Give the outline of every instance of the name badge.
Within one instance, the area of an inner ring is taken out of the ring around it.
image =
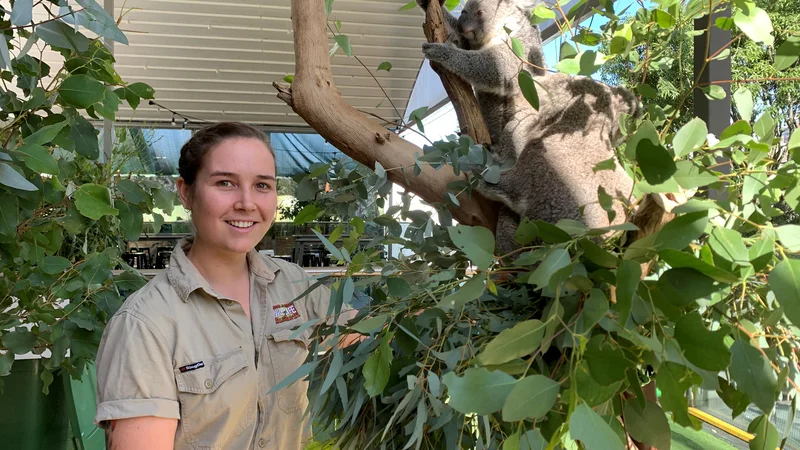
[[[274,305],[273,310],[275,319],[275,323],[278,324],[300,318],[300,315],[293,303],[287,303],[289,304]]]

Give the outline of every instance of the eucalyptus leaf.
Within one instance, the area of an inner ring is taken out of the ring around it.
[[[535,84],[534,79],[530,73],[524,70],[521,70],[518,75],[518,83],[524,96],[528,102],[535,110],[539,110],[539,96]]]
[[[800,252],[800,225],[788,224],[790,225],[784,225],[776,228],[778,238],[783,246],[787,248],[789,252],[795,253]]]
[[[484,293],[486,288],[484,275],[475,275],[469,279],[453,293],[446,296],[436,307],[449,312],[451,309],[460,310],[465,304],[478,298]]]
[[[712,232],[708,241],[711,248],[715,254],[730,262],[742,266],[750,265],[750,259],[747,248],[745,246],[741,234],[734,230],[722,227],[716,227]]]
[[[27,191],[37,191],[38,189],[35,185],[31,183],[10,166],[4,162],[0,162],[0,184],[16,189]]]
[[[702,378],[683,365],[668,361],[662,364],[656,376],[656,387],[661,390],[660,404],[664,410],[673,414],[673,420],[679,424],[689,427],[694,425],[688,414],[688,401],[685,394],[687,390],[693,386],[698,385],[702,382]]]
[[[695,312],[681,317],[675,325],[675,337],[682,349],[687,360],[699,368],[715,372],[725,370],[731,363],[731,353],[724,341],[730,331],[723,329],[710,331],[705,327],[699,314]]]
[[[485,228],[462,225],[448,227],[449,236],[455,245],[461,250],[476,264],[479,269],[484,270],[488,269],[494,259],[493,254],[495,247],[495,240],[492,232]]]
[[[121,201],[116,203],[116,206],[119,212],[120,226],[123,232],[123,235],[128,242],[133,242],[138,241],[142,233],[143,227],[143,216],[142,211],[135,206],[133,206],[126,202]]]
[[[659,289],[670,302],[679,307],[684,307],[689,306],[699,299],[707,297],[720,290],[719,286],[715,284],[715,280],[692,268],[680,267],[678,268],[671,268],[663,273],[659,278],[657,284]]]
[[[491,340],[476,358],[477,362],[482,365],[499,365],[530,354],[540,347],[546,324],[539,320],[533,319],[518,323],[514,327],[502,331],[495,338]]]
[[[619,437],[605,420],[588,406],[583,403],[576,407],[570,416],[569,421],[569,428],[570,436],[574,439],[580,441],[587,450],[623,450],[625,447]]]
[[[509,395],[517,382],[513,377],[501,371],[490,372],[484,368],[468,368],[460,378],[453,372],[447,372],[442,378],[443,383],[447,386],[450,399],[449,405],[457,411],[463,414],[473,413],[483,415],[490,414],[502,409]]]
[[[78,187],[78,189],[75,194],[75,204],[80,213],[84,216],[93,220],[97,220],[106,215],[118,215],[119,211],[115,208],[111,206],[111,196],[109,191],[106,187],[91,183],[87,183]]]
[[[29,25],[32,20],[32,13],[33,7],[32,0],[15,0],[11,13],[10,19],[12,24],[16,26],[20,26]]]
[[[10,331],[2,336],[2,346],[17,354],[24,354],[30,352],[38,342],[37,336],[33,333],[27,330],[21,330],[17,329],[16,331]]]
[[[763,9],[756,7],[754,3],[744,2],[739,2],[737,6],[741,7],[733,16],[734,23],[751,39],[756,42],[763,43],[770,46],[774,44],[774,38],[771,34],[773,30],[772,22],[769,16]]]
[[[536,285],[537,290],[549,285],[551,279],[554,274],[568,265],[571,261],[570,256],[568,251],[564,249],[555,248],[548,253],[544,260],[530,276],[527,282]]]
[[[502,417],[504,421],[511,422],[529,419],[539,419],[543,417],[548,413],[555,403],[558,397],[560,390],[560,384],[542,375],[532,375],[519,380],[511,391],[506,400],[502,410]]]
[[[681,157],[687,155],[700,149],[702,145],[706,142],[706,138],[708,131],[705,121],[699,118],[694,118],[680,129],[676,134],[673,140],[673,145],[675,149],[675,157]]]
[[[73,49],[80,53],[87,51],[90,41],[87,37],[73,29],[72,27],[61,21],[49,21],[51,22],[41,23],[35,27],[36,34],[46,43],[56,47],[67,49]]]
[[[659,250],[664,249],[670,249],[681,250],[703,234],[709,220],[707,211],[698,211],[677,217],[666,224],[656,236],[655,245]]]
[[[737,389],[748,395],[751,401],[765,413],[771,412],[777,399],[778,390],[777,377],[769,363],[762,353],[748,342],[737,339],[731,347],[732,358],[729,369],[731,377],[737,383]]]
[[[72,263],[67,259],[61,256],[46,256],[43,261],[42,268],[43,271],[48,274],[54,274],[61,273],[65,270],[72,267]]]
[[[381,343],[378,348],[366,361],[362,369],[362,373],[364,377],[364,387],[370,397],[374,397],[382,393],[388,383],[393,355],[392,348],[388,345],[392,338],[392,332],[382,336]]]
[[[368,335],[373,333],[382,329],[382,328],[391,315],[387,314],[382,314],[377,316],[368,318],[362,320],[357,323],[350,326],[351,329],[363,334]]]
[[[754,108],[754,104],[752,94],[746,87],[740,87],[732,96],[740,116],[742,120],[749,122],[751,121]]]
[[[627,322],[630,315],[634,297],[642,275],[641,266],[636,262],[629,259],[624,259],[617,270],[616,276],[617,280],[617,303],[616,308],[618,312],[618,320],[620,324],[624,326]]]
[[[35,172],[56,175],[59,173],[58,163],[48,150],[40,145],[36,144],[26,144],[15,149],[13,153],[20,156],[24,161],[26,166]]]
[[[755,435],[755,436],[749,443],[749,450],[760,450],[778,448],[780,445],[781,436],[778,430],[770,421],[768,415],[762,415],[755,418],[750,424],[747,431]]]
[[[776,298],[781,305],[787,318],[797,327],[800,322],[800,260],[792,259],[785,259],[776,265],[768,277],[770,289],[774,292]]]
[[[626,429],[633,439],[660,450],[669,450],[671,442],[671,432],[667,418],[662,409],[655,403],[647,400],[645,408],[641,409],[631,402],[626,402],[623,411],[623,418],[625,423]]]
[[[626,358],[619,346],[600,335],[595,335],[589,342],[586,347],[586,352],[584,356],[588,366],[592,379],[601,385],[608,386],[618,382],[626,378],[625,371],[628,367],[632,365]]]
[[[106,91],[105,86],[101,82],[86,75],[80,74],[72,75],[65,79],[59,86],[58,91],[60,96],[69,106],[73,106],[84,109],[102,100]]]
[[[654,145],[649,139],[642,139],[638,144],[636,148],[636,159],[640,166],[647,182],[653,185],[661,184],[670,179],[677,169],[676,165],[668,151],[661,145]]]
[[[725,283],[735,283],[739,281],[739,277],[734,274],[723,269],[712,265],[687,253],[672,249],[666,249],[659,252],[659,256],[667,263],[674,268],[691,268],[717,281]]]

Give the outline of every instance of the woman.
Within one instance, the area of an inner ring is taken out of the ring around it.
[[[326,317],[330,297],[327,289],[316,289],[306,297],[298,298],[309,286],[308,275],[297,266],[280,260],[261,257],[254,249],[275,220],[277,199],[275,157],[265,135],[254,128],[240,123],[221,123],[199,130],[181,149],[177,189],[183,206],[191,212],[195,236],[181,241],[172,253],[169,268],[130,296],[108,324],[97,355],[98,405],[95,420],[106,428],[107,449],[300,449],[310,437],[310,428],[305,417],[307,381],[301,381],[270,395],[269,390],[300,366],[307,355],[310,331],[291,338],[292,329],[309,320]]]

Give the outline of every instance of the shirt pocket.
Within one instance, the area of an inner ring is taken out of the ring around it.
[[[271,370],[273,378],[271,385],[275,386],[290,375],[304,363],[308,355],[308,348],[309,342],[307,329],[295,337],[289,337],[293,334],[293,330],[281,330],[266,336],[271,360]],[[274,393],[278,398],[277,402],[280,409],[286,413],[293,413],[299,410],[304,410],[308,403],[307,394],[309,384],[307,380],[298,380],[289,386],[285,387]]]
[[[252,424],[255,416],[254,401],[256,385],[247,375],[248,365],[241,347],[213,357],[210,361],[204,361],[204,367],[181,373],[179,369],[175,369],[175,374],[181,411],[181,426],[185,440],[193,447],[199,449],[221,449],[230,438],[239,435]]]

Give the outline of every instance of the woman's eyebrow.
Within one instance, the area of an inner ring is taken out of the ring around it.
[[[209,177],[219,176],[230,177],[237,177],[237,174],[230,172],[218,171],[216,171],[209,174]]]

